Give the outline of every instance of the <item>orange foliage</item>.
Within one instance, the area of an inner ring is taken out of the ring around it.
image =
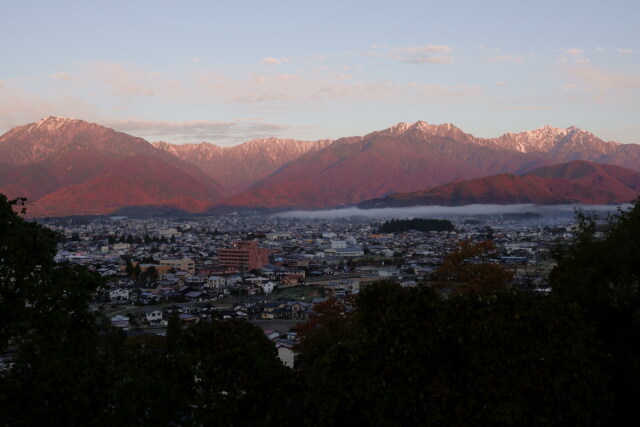
[[[443,263],[435,272],[437,279],[435,285],[441,288],[451,288],[457,293],[463,293],[502,288],[509,284],[513,276],[513,272],[508,270],[502,266],[490,261],[492,255],[496,253],[496,248],[492,241],[487,240],[479,242],[462,241],[454,251],[446,255]]]

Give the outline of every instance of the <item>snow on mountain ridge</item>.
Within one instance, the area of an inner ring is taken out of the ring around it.
[[[62,117],[56,116],[49,116],[38,121],[32,124],[26,131],[30,133],[34,131],[52,132],[57,130],[65,125],[78,122],[83,123],[88,123],[81,120]]]

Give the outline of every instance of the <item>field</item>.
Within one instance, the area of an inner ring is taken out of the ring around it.
[[[296,287],[287,288],[274,292],[273,297],[279,297],[310,301],[312,298],[320,296],[320,287],[314,286],[300,286]]]

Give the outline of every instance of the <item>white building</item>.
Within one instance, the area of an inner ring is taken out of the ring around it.
[[[334,249],[343,248],[347,248],[348,246],[346,241],[344,240],[331,240],[331,247]]]
[[[117,300],[129,300],[131,296],[131,290],[129,289],[121,288],[117,288],[109,291],[109,296],[112,301]]]

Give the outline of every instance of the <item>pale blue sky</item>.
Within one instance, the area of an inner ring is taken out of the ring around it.
[[[3,4],[3,24],[0,29],[0,132],[51,114],[101,123],[153,141],[188,142],[206,141],[227,145],[267,136],[315,139],[365,134],[404,121],[450,122],[477,136],[486,137],[532,129],[548,124],[559,127],[576,125],[608,140],[640,143],[640,30],[638,1],[415,1],[115,1],[23,1]]]

